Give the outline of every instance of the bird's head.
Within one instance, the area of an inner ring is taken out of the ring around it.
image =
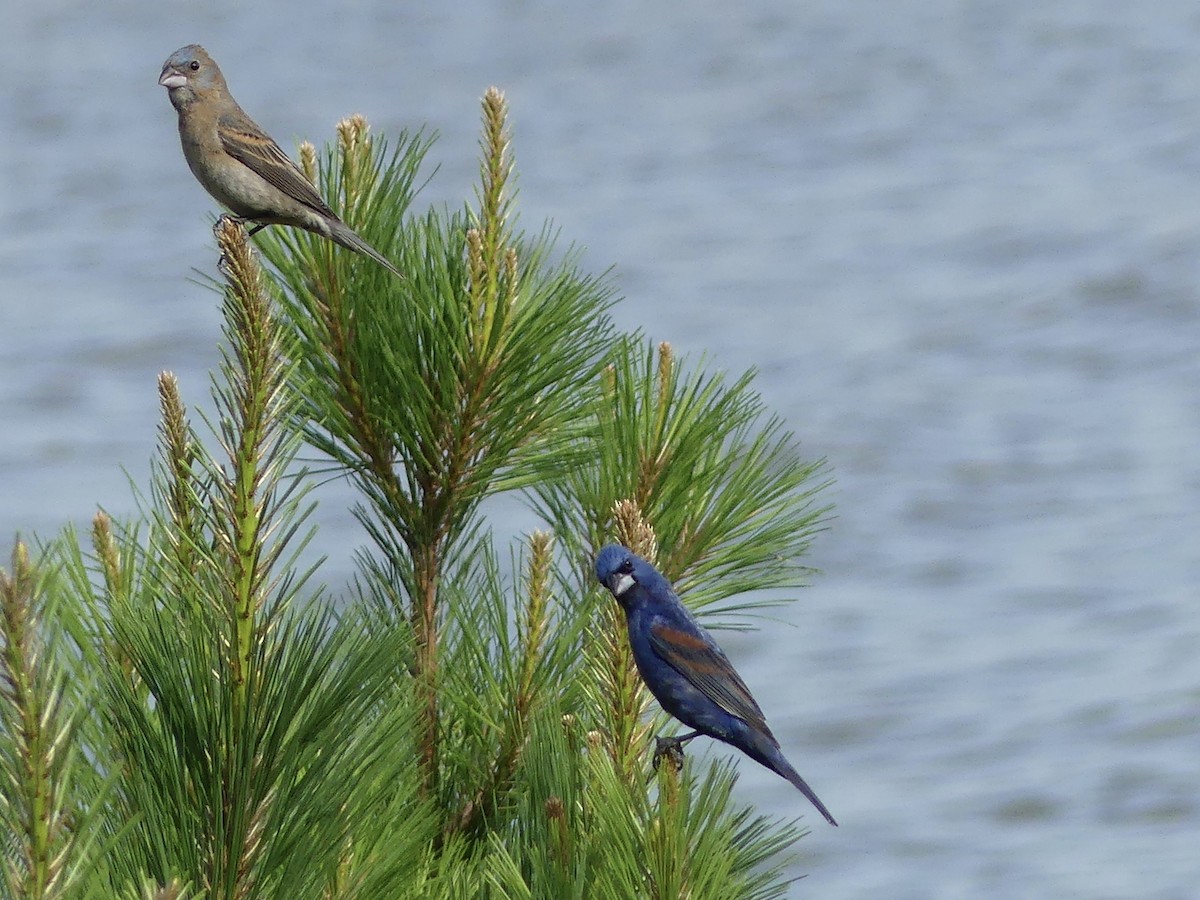
[[[201,46],[193,44],[183,47],[172,54],[163,65],[159,80],[159,84],[167,88],[172,102],[177,108],[191,101],[197,92],[215,88],[225,89],[225,83],[222,75],[216,64]]]
[[[670,584],[651,564],[623,546],[613,544],[605,547],[596,555],[595,568],[597,579],[627,609],[636,602],[636,598],[645,596],[644,591],[662,589],[670,593]]]

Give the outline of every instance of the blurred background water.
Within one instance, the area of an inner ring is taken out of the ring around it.
[[[692,3],[677,13],[643,4],[458,3],[190,4],[54,1],[8,5],[0,35],[0,536],[53,534],[68,520],[86,526],[98,503],[119,516],[134,509],[128,478],[144,486],[155,441],[157,372],[176,371],[189,404],[207,407],[207,374],[217,361],[218,299],[191,272],[215,273],[209,201],[185,168],[158,68],[177,46],[199,41],[214,54],[244,107],[290,151],[300,138],[327,141],[339,116],[363,111],[382,134],[426,124],[442,133],[432,157],[442,168],[422,201],[456,203],[468,196],[476,172],[478,96],[495,83],[511,101],[524,226],[553,218],[593,272],[616,266],[619,322],[735,372],[759,366],[758,388],[815,455],[831,460],[838,516],[811,556],[824,573],[781,616],[794,626],[723,638],[793,760],[843,823],[834,832],[766,770],[744,763],[738,796],[780,816],[805,815],[815,832],[799,844],[797,897],[1196,897],[1200,878],[1200,454],[1200,9],[1189,3],[778,0]],[[344,583],[361,537],[337,485],[325,489],[319,518],[327,582]]]

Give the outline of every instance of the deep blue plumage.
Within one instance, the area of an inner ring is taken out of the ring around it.
[[[838,824],[810,787],[786,760],[758,705],[722,650],[675,594],[669,582],[652,565],[621,545],[608,545],[596,556],[595,567],[598,580],[612,593],[626,613],[631,648],[641,676],[664,710],[695,731],[667,743],[675,747],[703,733],[736,747],[761,764],[778,773],[800,790],[833,826]]]

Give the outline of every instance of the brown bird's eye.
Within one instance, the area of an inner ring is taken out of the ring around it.
[[[193,60],[190,64],[190,69],[193,71],[198,71],[200,67],[199,61]]]

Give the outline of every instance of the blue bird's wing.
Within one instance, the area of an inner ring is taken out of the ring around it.
[[[722,651],[711,642],[690,631],[684,631],[662,621],[650,626],[650,642],[655,653],[684,677],[714,703],[726,712],[743,720],[754,729],[771,734],[762,712],[739,675]]]
[[[279,147],[273,140],[244,115],[227,114],[220,117],[218,131],[225,151],[288,196],[326,216],[334,215],[323,199],[297,166]]]

